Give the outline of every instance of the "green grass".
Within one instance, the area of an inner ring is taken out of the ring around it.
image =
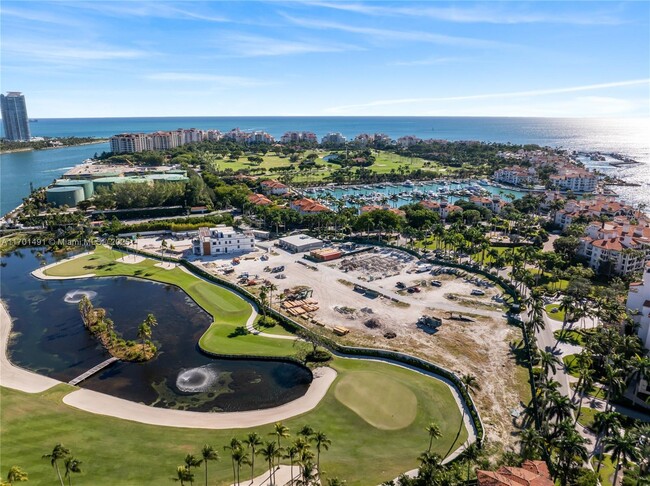
[[[612,486],[612,482],[614,477],[615,471],[615,465],[612,463],[611,456],[606,454],[602,463],[599,475],[602,486]],[[597,469],[598,459],[594,457],[591,461],[595,471]]]
[[[544,308],[548,316],[552,319],[560,322],[564,321],[565,314],[564,310],[560,310],[560,304],[552,303],[545,306]]]
[[[598,411],[592,408],[586,407],[581,407],[580,412],[580,416],[578,422],[585,427],[591,428],[594,421],[595,415]]]
[[[358,372],[360,373],[349,374],[339,381],[335,389],[335,396],[340,402],[355,412],[368,423],[379,429],[390,430],[397,430],[405,428],[412,423],[416,416],[418,403],[415,394],[406,386],[396,381],[388,379],[383,375],[376,372]],[[377,390],[381,390],[381,400],[375,400],[369,403],[368,398],[373,396]]]
[[[443,437],[434,443],[433,451],[443,455],[461,445],[469,435],[462,424],[461,413],[446,385],[442,382],[400,367],[369,360],[335,358],[330,364],[338,373],[337,379],[321,403],[312,411],[284,422],[294,431],[306,424],[326,433],[332,441],[331,449],[322,455],[324,473],[346,479],[349,485],[377,484],[417,466],[417,456],[429,444],[425,428],[433,420],[440,425]],[[71,387],[61,386],[40,394],[29,395],[14,390],[0,389],[3,411],[0,421],[3,437],[0,463],[7,466],[17,464],[29,472],[31,480],[37,484],[56,479],[49,463],[40,457],[61,441],[84,463],[84,473],[78,478],[97,485],[166,484],[186,453],[197,453],[204,443],[214,444],[220,451],[233,435],[240,437],[253,430],[211,431],[156,427],[95,415],[68,407],[60,401]],[[166,270],[154,266],[154,261],[146,260],[137,264],[116,263],[122,253],[98,246],[95,253],[51,268],[46,273],[53,276],[72,276],[92,273],[98,276],[135,276],[180,286],[213,317],[215,321],[201,338],[201,346],[212,351],[230,354],[249,354],[287,356],[298,352],[291,340],[280,340],[251,335],[228,337],[231,333],[244,324],[250,315],[251,307],[235,293],[197,278],[180,269]],[[228,484],[232,477],[229,460],[225,458],[219,463],[210,465],[212,484]],[[347,406],[334,396],[341,382]],[[359,393],[349,393],[348,383],[354,383],[363,388]],[[254,429],[265,437],[270,430],[270,425]]]
[[[21,465],[30,475],[30,484],[54,484],[56,476],[48,461],[41,459],[58,442],[62,442],[82,461],[84,473],[76,477],[77,484],[110,485],[171,484],[170,478],[187,453],[197,454],[204,443],[215,445],[223,459],[219,462],[210,464],[210,484],[224,485],[232,481],[230,461],[224,447],[233,436],[241,438],[253,430],[209,430],[156,427],[84,412],[65,405],[60,400],[72,387],[62,385],[42,393],[32,395],[0,387],[2,410],[1,423],[3,436],[0,460],[3,476],[11,465]],[[382,363],[364,360],[336,358],[333,366],[339,374],[334,385],[354,374],[380,373],[386,380],[399,383],[415,395],[418,404],[416,416],[410,425],[399,430],[383,430],[372,426],[358,414],[339,402],[331,390],[313,411],[283,422],[295,433],[304,423],[324,432],[333,441],[330,450],[322,452],[321,463],[326,476],[347,479],[349,485],[379,484],[417,466],[417,456],[429,445],[425,426],[433,420],[439,423],[444,437],[434,442],[433,451],[445,455],[454,442],[455,448],[466,440],[467,432],[461,427],[461,414],[445,384],[406,369]],[[253,429],[266,439],[270,438],[271,425]],[[370,407],[382,399],[381,394],[366,397]],[[257,474],[261,474],[264,468],[262,460],[258,459]],[[197,473],[197,484],[202,484],[202,476]]]
[[[563,356],[562,360],[565,366],[566,370],[570,375],[575,377],[579,377],[578,371],[578,367],[576,365],[575,360],[577,356],[576,354],[569,355]]]

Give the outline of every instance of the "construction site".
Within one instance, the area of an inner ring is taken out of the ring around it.
[[[403,351],[428,359],[461,374],[470,373],[486,384],[476,396],[485,415],[488,436],[507,444],[511,440],[510,412],[518,407],[528,387],[526,370],[515,365],[509,345],[521,339],[520,331],[506,323],[508,301],[502,290],[487,279],[460,270],[427,264],[400,250],[377,247],[337,259],[318,262],[308,253],[290,253],[276,246],[270,241],[268,246],[234,261],[229,259],[203,258],[196,262],[208,271],[244,286],[255,294],[263,285],[273,284],[276,289],[271,293],[273,307],[298,322],[349,345],[381,347]],[[503,370],[492,375],[489,382],[487,370]]]

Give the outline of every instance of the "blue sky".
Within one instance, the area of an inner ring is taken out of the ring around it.
[[[3,0],[1,7],[1,91],[24,91],[31,117],[326,115],[535,116],[650,116],[650,2],[401,2],[314,1],[310,2],[200,2],[70,1],[44,2]]]

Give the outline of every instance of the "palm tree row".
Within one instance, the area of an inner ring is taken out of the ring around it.
[[[276,484],[275,474],[281,458],[289,460],[291,469],[291,484],[298,486],[308,486],[318,484],[322,474],[320,463],[321,452],[329,449],[331,441],[324,432],[314,430],[306,424],[299,430],[295,439],[287,445],[283,446],[283,439],[291,438],[289,429],[281,422],[276,422],[273,426],[273,430],[268,434],[274,438],[266,441],[257,432],[252,432],[242,439],[233,437],[228,445],[224,445],[224,450],[229,451],[233,476],[233,484],[241,484],[243,466],[250,466],[250,482],[255,478],[255,460],[258,455],[266,462],[268,470],[268,478],[270,486]],[[171,479],[180,482],[182,486],[187,483],[191,486],[194,482],[194,474],[193,470],[204,464],[205,484],[208,485],[208,461],[219,461],[219,455],[214,447],[206,444],[201,450],[201,459],[191,454],[186,455],[184,463],[176,468],[176,475]],[[299,467],[299,476],[294,476],[294,464]],[[330,484],[343,484],[338,479],[331,479]],[[316,451],[315,455],[312,449],[312,444]],[[313,462],[315,456],[316,463]]]
[[[67,479],[68,486],[72,486],[72,475],[78,473],[82,473],[81,466],[82,462],[77,459],[72,455],[71,451],[60,443],[57,443],[51,452],[42,456],[44,459],[48,459],[55,470],[61,486],[65,486],[64,479]],[[64,476],[61,475],[61,471],[59,465],[59,461],[63,461],[64,467]]]

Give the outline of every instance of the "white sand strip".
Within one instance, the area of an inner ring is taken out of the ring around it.
[[[83,389],[70,393],[63,398],[63,402],[73,407],[92,413],[153,425],[188,428],[213,429],[238,429],[255,427],[283,420],[306,413],[316,407],[326,394],[336,377],[336,371],[330,368],[321,367],[314,370],[314,379],[305,395],[284,405],[268,409],[238,412],[209,413],[201,412],[183,411],[157,408],[111,396],[90,390]]]
[[[55,266],[61,264],[89,255],[93,253],[92,251],[88,251],[63,260],[58,261],[45,266],[43,266],[31,272],[32,275],[37,278],[43,280],[58,280],[77,279],[86,278],[94,276],[94,274],[90,274],[75,276],[65,277],[49,276],[44,273],[46,270]]]
[[[145,260],[146,258],[140,255],[136,254],[129,254],[122,257],[115,260],[115,261],[119,263],[130,264],[136,264],[141,262]]]
[[[60,381],[22,369],[12,364],[9,360],[6,353],[11,331],[12,321],[5,307],[4,303],[0,303],[0,386],[7,387],[29,393],[38,393],[48,389],[60,383]]]
[[[287,465],[282,465],[274,467],[274,474],[275,484],[279,486],[288,484],[293,480],[297,482],[301,477],[300,474],[300,467],[295,464],[293,468]],[[271,486],[270,475],[268,470],[261,475],[254,478],[252,482],[247,478],[243,479],[244,474],[242,474],[240,485],[251,486]],[[236,482],[230,486],[238,486]],[[312,483],[316,485],[321,483]],[[244,468],[241,472],[245,472]]]
[[[153,265],[156,267],[161,268],[167,270],[171,270],[177,267],[178,265],[177,263],[171,262],[160,262]]]

